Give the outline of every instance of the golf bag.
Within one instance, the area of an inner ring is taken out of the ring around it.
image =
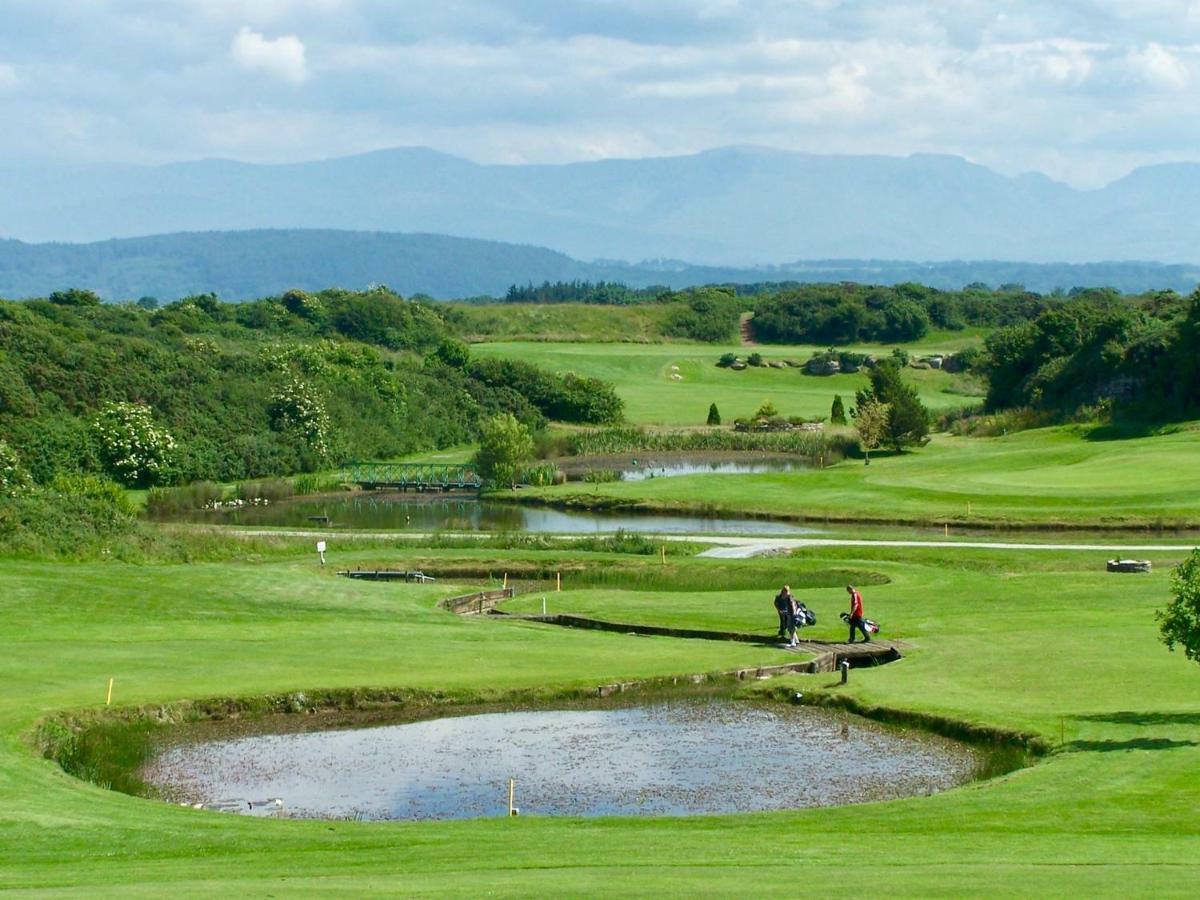
[[[878,634],[880,630],[880,625],[873,620],[864,618],[862,622],[864,630],[869,634]],[[849,623],[851,616],[846,612],[842,612],[840,615],[841,620],[846,623]]]
[[[810,626],[815,625],[817,620],[815,613],[802,603],[800,603],[794,617],[794,624],[797,629]]]

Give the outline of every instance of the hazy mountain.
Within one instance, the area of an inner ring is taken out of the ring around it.
[[[815,155],[736,146],[687,156],[550,165],[480,165],[423,148],[406,148],[301,164],[265,165],[209,160],[150,167],[109,165],[37,170],[0,170],[0,236],[32,241],[80,241],[181,231],[304,228],[433,233],[540,245],[583,259],[680,258],[697,263],[745,266],[799,259],[848,258],[948,260],[997,259],[1076,262],[1135,259],[1190,263],[1200,255],[1200,217],[1189,215],[1200,200],[1200,164],[1176,164],[1145,167],[1098,191],[1079,191],[1036,174],[1009,178],[956,157],[927,155],[904,157]]]
[[[957,288],[974,281],[993,285],[1017,283],[1042,292],[1079,286],[1112,286],[1131,293],[1160,287],[1190,292],[1200,279],[1200,267],[1146,263],[1048,264],[989,262],[918,263],[875,260],[822,260],[749,268],[701,266],[666,260],[631,265],[617,262],[582,262],[558,252],[531,246],[433,235],[321,230],[261,230],[240,232],[185,233],[78,244],[33,244],[0,239],[0,298],[42,296],[66,287],[88,287],[108,299],[133,299],[149,295],[164,301],[211,290],[228,301],[277,294],[292,287],[315,290],[331,287],[361,288],[383,282],[406,296],[419,292],[442,298],[505,294],[509,285],[563,280],[620,281],[634,287],[664,285],[677,288],[709,283],[750,283],[766,281],[853,281],[883,284],[916,281],[942,288]]]

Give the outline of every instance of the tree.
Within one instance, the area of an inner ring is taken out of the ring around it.
[[[866,393],[858,403],[853,413],[856,430],[865,453],[865,465],[869,465],[870,459],[869,454],[871,449],[878,447],[886,434],[890,410],[887,404],[881,402],[872,394]]]
[[[872,386],[871,392],[875,398],[889,407],[889,416],[883,440],[898,451],[905,447],[922,443],[929,434],[930,414],[921,402],[916,390],[902,380],[900,368],[889,361],[884,361],[871,370],[870,375]]]
[[[479,449],[475,457],[475,463],[482,479],[492,485],[506,485],[515,486],[522,468],[533,457],[534,445],[528,430],[511,413],[504,413],[489,420],[483,425]]]
[[[101,306],[101,298],[91,290],[75,288],[70,288],[64,290],[52,292],[48,298],[51,303],[64,306],[87,307]]]
[[[840,395],[835,395],[831,406],[830,419],[830,423],[836,425],[847,425],[847,420],[843,400]]]
[[[1156,613],[1162,640],[1172,652],[1177,644],[1181,645],[1187,658],[1200,664],[1200,548],[1197,548],[1173,571],[1171,582],[1173,597],[1165,609]]]
[[[714,401],[710,406],[708,413],[706,424],[710,426],[719,426],[721,423],[721,418],[717,406]]]

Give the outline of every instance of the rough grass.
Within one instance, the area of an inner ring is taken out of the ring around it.
[[[1027,895],[1191,895],[1200,876],[1200,690],[1200,669],[1158,645],[1152,613],[1166,599],[1168,558],[1157,558],[1150,576],[1107,576],[1101,554],[1044,552],[1033,566],[1025,553],[841,549],[805,552],[802,558],[756,561],[767,577],[803,567],[882,571],[891,581],[865,590],[867,613],[914,647],[900,663],[854,673],[846,690],[830,675],[800,676],[762,684],[762,690],[842,693],[865,707],[908,710],[1042,737],[1058,749],[1035,767],[934,797],[839,809],[696,818],[562,820],[536,818],[402,824],[252,820],[185,809],[105,791],[72,778],[36,754],[28,742],[35,722],[56,710],[101,707],[108,677],[116,677],[116,704],[160,704],[179,699],[374,686],[468,694],[570,686],[773,662],[784,654],[769,648],[580,631],[492,618],[458,619],[435,609],[436,600],[460,587],[350,583],[302,558],[170,566],[0,562],[0,787],[0,887],[42,894],[70,889],[87,895],[329,893],[629,895],[695,893],[746,896],[859,893],[869,879],[892,895],[943,896],[1005,892]],[[759,591],[687,595],[626,591],[563,592],[554,602],[656,617],[669,606],[708,624],[775,623],[770,601],[778,577]],[[806,596],[826,626],[841,607],[843,593],[834,587]]]

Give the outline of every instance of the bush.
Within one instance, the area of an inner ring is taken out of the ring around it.
[[[103,406],[92,422],[92,430],[107,472],[123,484],[142,487],[165,480],[169,477],[171,458],[176,443],[170,433],[155,423],[151,409],[145,404],[122,402],[110,402]]]
[[[717,426],[721,425],[721,417],[715,402],[710,404],[706,422],[707,426]]]
[[[717,363],[717,367],[728,368],[738,361],[735,353],[727,352],[720,357]]]
[[[132,504],[123,488],[116,483],[93,476],[59,476],[48,486],[34,487],[14,497],[0,498],[0,536],[7,552],[22,555],[83,558],[120,549],[118,540],[133,534],[137,525]]]
[[[834,425],[846,425],[847,421],[843,398],[839,395],[835,395],[831,407],[830,417],[829,422]]]
[[[754,367],[759,367],[763,366],[764,362],[763,356],[758,352],[752,352],[747,358],[747,364]]]

